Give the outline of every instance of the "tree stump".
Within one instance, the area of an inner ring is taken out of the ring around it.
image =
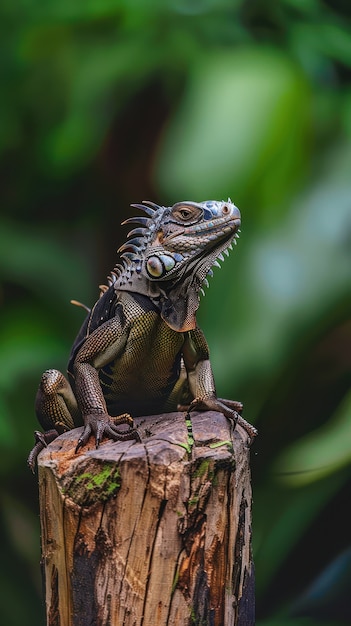
[[[76,429],[60,436],[40,454],[38,464],[43,566],[45,583],[47,626],[254,626],[254,573],[251,551],[251,490],[247,434],[238,426],[234,431],[223,414],[212,412],[194,412],[188,421],[181,412],[135,419],[143,442],[103,442],[98,449],[93,448],[93,441],[75,455],[75,446],[82,429]]]

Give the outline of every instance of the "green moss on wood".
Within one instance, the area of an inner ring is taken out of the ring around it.
[[[108,464],[104,463],[102,470],[100,464],[91,465],[91,470],[80,474],[70,475],[69,482],[64,489],[64,493],[74,501],[78,505],[87,507],[97,502],[104,502],[116,494],[121,484],[119,467],[111,463]]]

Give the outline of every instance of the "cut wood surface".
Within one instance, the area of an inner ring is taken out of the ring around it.
[[[81,429],[70,431],[59,437],[40,454],[38,463],[43,565],[44,564],[47,626],[206,626],[254,626],[254,577],[251,553],[251,492],[247,433],[238,427],[233,431],[224,415],[213,412],[194,412],[186,423],[183,413],[174,413],[135,419],[143,443],[104,441],[97,450],[90,444],[75,454],[75,448]]]

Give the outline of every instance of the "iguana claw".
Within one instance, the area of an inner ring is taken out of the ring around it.
[[[134,439],[139,442],[141,441],[139,433],[133,426],[133,418],[128,414],[126,413],[114,418],[106,414],[92,414],[85,416],[84,421],[85,424],[83,432],[79,439],[75,450],[76,452],[87,443],[92,433],[95,437],[96,448],[98,448],[101,441],[105,436],[115,441],[122,441]],[[121,430],[116,426],[120,424],[128,424],[130,428],[127,430]]]
[[[244,419],[239,413],[243,407],[242,403],[230,400],[216,398],[216,396],[210,395],[196,398],[190,403],[188,411],[197,410],[211,410],[220,412],[226,416],[229,420],[233,421],[234,425],[238,424],[246,431],[250,438],[250,443],[256,437],[258,433],[257,429]]]
[[[35,469],[37,458],[40,452],[50,443],[59,436],[59,432],[55,429],[48,430],[44,433],[37,431],[34,432],[35,444],[28,457],[27,463],[33,473],[35,472]]]

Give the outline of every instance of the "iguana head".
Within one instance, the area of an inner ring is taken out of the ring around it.
[[[207,274],[212,275],[212,265],[218,265],[218,258],[223,260],[223,252],[228,253],[228,249],[236,239],[241,220],[238,208],[228,199],[229,201],[179,202],[170,207],[159,206],[150,202],[131,205],[144,211],[148,217],[130,218],[123,223],[139,225],[127,234],[130,239],[119,249],[123,262],[110,277],[110,283],[114,283],[116,289],[144,294],[151,298],[159,309],[161,317],[174,330],[182,332],[195,328],[196,322],[195,315],[199,305],[199,293],[203,284],[207,284]]]

